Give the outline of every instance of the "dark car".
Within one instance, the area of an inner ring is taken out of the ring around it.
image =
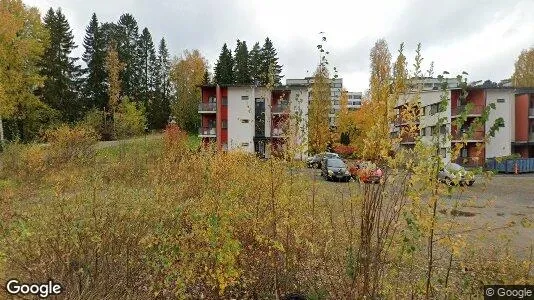
[[[337,158],[329,158],[324,160],[322,164],[321,175],[327,180],[344,181],[348,181],[352,178],[347,166],[341,159]]]
[[[308,158],[307,161],[307,166],[310,168],[314,168],[319,169],[322,167],[322,163],[324,159],[333,158],[339,158],[339,155],[335,153],[327,152],[322,152],[324,153],[320,153]]]

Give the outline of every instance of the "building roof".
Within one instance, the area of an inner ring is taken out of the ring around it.
[[[286,90],[297,87],[308,87],[308,85],[306,84],[292,84],[286,85],[288,84],[284,85],[279,85],[273,86],[273,90]],[[226,87],[224,88],[232,87],[253,88],[253,87],[258,88],[263,88],[267,87],[264,85],[256,86],[252,85],[236,84],[219,84],[220,87]],[[200,85],[197,87],[206,88],[216,88],[217,84],[210,84],[206,85]]]

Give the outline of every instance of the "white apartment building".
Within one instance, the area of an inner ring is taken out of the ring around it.
[[[295,146],[298,153],[295,154],[297,158],[305,158],[307,151],[307,139],[308,87],[304,85],[292,84],[293,85],[278,86],[269,91],[264,87],[237,85],[210,85],[202,86],[202,100],[199,106],[199,114],[201,114],[201,127],[199,134],[205,144],[211,142],[216,143],[218,147],[224,150],[235,150],[239,149],[248,152],[257,154],[263,157],[270,157],[279,153],[289,145]]]

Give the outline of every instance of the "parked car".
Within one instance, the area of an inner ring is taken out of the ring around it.
[[[322,163],[324,159],[333,158],[339,158],[339,155],[335,153],[327,152],[322,152],[324,153],[320,153],[308,158],[307,160],[307,164],[308,168],[314,168],[319,169],[322,167]]]
[[[373,163],[369,161],[359,161],[354,166],[350,168],[351,175],[355,180],[357,179],[365,183],[379,183],[383,175],[383,171]]]
[[[438,180],[447,184],[452,185],[456,184],[472,186],[475,181],[474,175],[472,172],[468,171],[463,167],[455,163],[449,163],[438,173]]]
[[[348,169],[346,164],[342,160],[338,158],[328,158],[323,161],[322,165],[321,174],[326,180],[349,181],[351,178],[351,174]]]

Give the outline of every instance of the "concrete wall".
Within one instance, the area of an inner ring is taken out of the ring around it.
[[[491,138],[489,142],[485,144],[485,152],[486,158],[490,158],[510,155],[512,150],[511,147],[511,142],[514,138],[513,135],[514,119],[513,112],[515,97],[512,90],[496,89],[488,89],[486,92],[486,105],[495,104],[496,108],[495,110],[491,110],[488,120],[485,125],[485,135],[489,134],[489,130],[497,118],[504,118],[504,127],[501,127],[496,133],[495,137]]]
[[[254,88],[244,87],[228,87],[228,150],[242,149],[248,152],[254,152],[254,144],[253,140],[254,132],[254,103],[257,93]],[[242,96],[248,96],[248,100],[242,100]],[[244,120],[248,120],[248,123],[243,123]]]

